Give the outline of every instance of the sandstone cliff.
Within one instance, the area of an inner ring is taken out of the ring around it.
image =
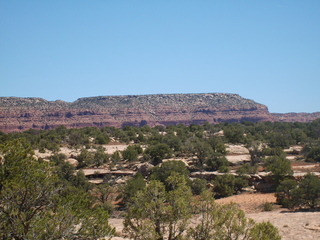
[[[147,124],[153,126],[161,124],[165,125],[174,124],[189,124],[193,123],[200,124],[206,121],[210,123],[230,122],[251,121],[275,121],[276,117],[270,114],[266,106],[257,103],[252,100],[243,98],[236,94],[212,93],[206,94],[168,94],[146,95],[112,96],[108,96],[81,98],[71,103],[60,101],[49,101],[39,98],[27,98],[5,97],[0,97],[0,130],[4,132],[21,131],[31,128],[40,129],[48,129],[63,125],[67,127],[75,127],[96,126],[98,127],[109,126],[121,127],[127,125],[142,126]]]
[[[272,115],[276,121],[283,122],[309,122],[314,120],[315,119],[320,118],[320,112],[309,113],[305,113],[303,112],[301,113],[282,113],[284,114],[276,113],[272,113]]]

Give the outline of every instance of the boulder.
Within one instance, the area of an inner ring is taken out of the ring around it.
[[[242,145],[228,145],[227,144],[226,149],[229,155],[230,154],[236,154],[238,155],[249,154],[249,150],[245,147]]]
[[[73,158],[69,158],[65,161],[67,162],[75,167],[79,165],[77,164],[79,164],[77,160]]]

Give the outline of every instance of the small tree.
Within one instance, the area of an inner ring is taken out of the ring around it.
[[[206,162],[206,163],[210,170],[214,170],[215,171],[219,170],[221,172],[228,172],[229,170],[229,163],[227,159],[223,154],[219,153],[212,153],[208,158]],[[223,171],[221,170],[225,169],[228,171]]]
[[[79,163],[77,167],[78,169],[90,166],[93,164],[94,160],[94,154],[86,149],[82,149],[80,153],[76,158],[77,159]]]
[[[298,128],[296,128],[292,130],[291,133],[292,138],[295,140],[295,144],[301,144],[301,143],[305,142],[305,141],[307,138],[307,136],[303,130]]]
[[[264,145],[259,141],[254,141],[250,143],[252,144],[248,144],[247,147],[249,149],[250,157],[250,165],[253,166],[254,166],[262,161],[263,153],[263,149],[262,145]]]
[[[258,167],[258,165],[251,166],[249,163],[246,163],[244,164],[240,167],[238,168],[236,172],[240,175],[249,174],[253,174],[257,173]]]
[[[142,190],[146,187],[146,183],[142,174],[138,172],[138,173],[126,182],[126,185],[124,189],[123,200],[125,203],[130,202],[131,202],[133,198],[137,193],[138,191]]]
[[[303,195],[299,194],[299,197],[300,195],[302,201],[301,201],[300,205],[305,205],[313,209],[319,205],[320,203],[320,179],[316,176],[314,174],[308,173],[300,183],[299,188],[303,190]]]
[[[109,156],[106,152],[105,154],[105,149],[101,146],[99,146],[94,154],[93,158],[93,162],[94,166],[97,166],[98,167],[108,162],[109,160]]]
[[[293,202],[291,198],[291,191],[297,188],[297,184],[296,180],[290,179],[286,179],[282,181],[281,181],[278,187],[277,187],[275,195],[277,200],[276,200],[278,204],[280,204],[284,207],[289,208],[293,207]]]
[[[207,181],[204,179],[195,178],[192,182],[191,185],[191,189],[193,194],[195,195],[199,195],[203,193],[207,188]]]
[[[313,147],[313,149],[312,147],[306,155],[306,160],[309,162],[320,162],[320,147]]]
[[[123,158],[124,160],[133,161],[137,161],[138,157],[138,151],[137,151],[135,146],[133,145],[131,145],[127,147],[122,153]]]
[[[213,149],[214,153],[220,153],[224,155],[226,154],[226,147],[224,143],[221,138],[222,137],[219,137],[214,135],[210,137],[207,141],[211,147]]]
[[[163,138],[163,142],[167,144],[171,149],[173,149],[174,152],[180,152],[182,148],[182,143],[181,138],[177,137],[179,136],[174,135],[174,133],[170,133],[166,135]]]
[[[101,132],[96,136],[95,141],[95,143],[98,144],[108,144],[110,142],[110,138],[109,137],[106,133]]]
[[[170,189],[166,182],[167,178],[173,174],[174,173],[178,174],[182,176],[186,179],[188,179],[188,176],[189,172],[185,164],[181,161],[169,161],[165,162],[159,166],[153,168],[150,177],[151,180],[158,180],[165,184],[168,190]]]
[[[115,151],[111,156],[111,160],[113,164],[116,164],[120,162],[121,158],[119,151]]]
[[[154,165],[156,165],[162,162],[162,160],[168,158],[172,156],[172,151],[168,145],[163,143],[159,143],[155,145],[153,145],[151,146],[146,149],[145,152],[146,155],[150,156],[151,160]]]
[[[102,209],[93,209],[90,196],[82,190],[69,185],[67,181],[61,181],[54,170],[54,166],[47,162],[34,159],[30,146],[24,141],[19,139],[8,143],[0,148],[0,152],[3,157],[1,160],[0,169],[0,239],[69,239],[76,238],[83,239],[98,238],[113,234],[113,230],[108,223],[108,213]]]
[[[127,215],[124,221],[124,231],[129,237],[133,239],[148,240],[152,239],[157,240],[161,240],[165,239],[169,240],[180,239],[187,228],[187,223],[191,216],[191,209],[189,204],[191,200],[191,193],[189,189],[185,184],[183,178],[180,178],[179,184],[177,184],[175,189],[166,193],[164,184],[159,181],[153,180],[149,184],[145,189],[138,191],[132,202],[128,208]],[[177,182],[175,177],[174,179],[170,179],[170,181]]]
[[[275,156],[271,156],[273,157],[269,157],[266,161],[266,170],[271,172],[271,173],[274,178],[275,184],[277,185],[288,176],[292,176],[293,172],[291,168],[291,164],[289,160],[283,157]]]
[[[114,210],[114,207],[112,203],[110,202],[114,200],[114,192],[115,194],[117,190],[116,187],[112,186],[111,185],[107,183],[103,183],[103,184],[96,185],[92,190],[91,193],[95,196],[97,201],[95,206],[97,207],[97,206],[102,208],[106,210],[110,213]]]
[[[297,207],[304,208],[309,208],[313,209],[320,205],[320,179],[313,174],[309,173],[305,175],[303,180],[298,184],[293,180],[286,180],[280,183],[276,193],[277,201],[285,207],[293,208]]]
[[[291,143],[294,144],[294,142],[292,142],[292,139],[290,134],[285,132],[286,131],[283,131],[279,132],[272,132],[266,136],[268,136],[269,144],[269,146],[273,148],[279,147],[283,149],[289,147],[290,143],[290,139],[291,141]]]
[[[214,181],[214,190],[218,197],[225,197],[230,196],[242,190],[242,188],[248,186],[248,180],[243,177],[237,177],[231,174],[226,174],[222,175],[218,175]]]
[[[64,154],[60,153],[56,153],[54,154],[49,158],[51,162],[52,162],[56,165],[59,165],[64,163],[67,158],[68,157]]]
[[[248,240],[257,240],[255,239],[264,240],[281,240],[281,235],[280,237],[278,229],[274,226],[268,221],[269,222],[264,222],[255,224],[251,229],[248,238]]]
[[[224,131],[224,135],[226,138],[228,142],[233,143],[243,143],[245,139],[244,134],[244,130],[242,126],[242,125],[235,123],[233,124],[228,125],[222,130]]]
[[[187,239],[192,240],[234,240],[238,239],[247,240],[254,240],[258,239],[269,240],[280,240],[281,238],[277,229],[269,222],[265,222],[257,224],[251,219],[245,217],[244,212],[238,208],[235,204],[219,205],[214,202],[214,198],[210,192],[206,191],[200,197],[198,201],[195,205],[196,211],[199,215],[199,219],[200,223],[194,227],[193,227],[188,230]]]
[[[210,145],[206,142],[198,138],[194,137],[192,138],[190,138],[186,143],[185,147],[185,151],[197,157],[197,165],[202,171],[204,167],[204,165],[208,159],[212,156],[213,152],[213,151]]]

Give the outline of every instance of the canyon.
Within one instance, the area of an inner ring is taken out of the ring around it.
[[[152,127],[158,125],[195,124],[212,123],[252,121],[255,122],[264,121],[309,122],[320,117],[320,112],[312,113],[288,113],[284,114],[274,113],[270,113],[267,106],[242,97],[237,94],[217,93],[205,93],[201,94],[165,94],[143,95],[111,96],[105,96],[81,98],[73,102],[65,102],[60,100],[54,101],[48,101],[44,99],[36,98],[0,97],[0,131],[5,133],[23,131],[30,129],[51,129],[63,125],[69,128],[80,128],[89,126],[96,127],[112,126],[116,127],[133,126],[141,126],[148,125]]]

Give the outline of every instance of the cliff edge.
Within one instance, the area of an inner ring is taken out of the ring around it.
[[[69,128],[74,127],[78,128],[82,127],[91,126],[101,127],[106,126],[122,127],[126,125],[139,126],[147,125],[152,126],[159,125],[184,124],[188,125],[192,123],[199,124],[206,122],[212,123],[229,122],[254,121],[276,121],[278,116],[270,114],[267,107],[252,100],[243,98],[236,94],[216,93],[208,93],[204,94],[166,94],[144,95],[112,96],[105,96],[82,98],[70,103],[59,100],[55,101],[49,101],[39,98],[0,97],[0,130],[4,132],[23,131],[30,128],[39,129],[49,129],[64,125]]]

